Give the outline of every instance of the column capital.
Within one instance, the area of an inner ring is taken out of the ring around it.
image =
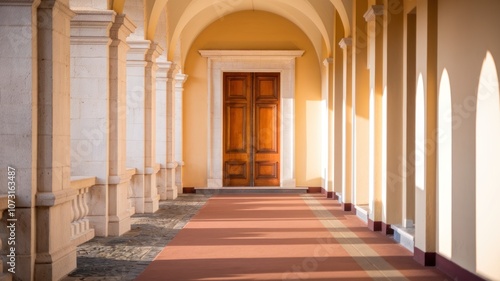
[[[166,164],[166,168],[169,169],[174,169],[178,167],[179,163],[177,162],[169,162]]]
[[[186,81],[188,77],[188,75],[181,73],[179,73],[175,75],[176,87],[182,87],[183,85]]]
[[[40,9],[57,9],[58,12],[62,12],[65,15],[70,18],[74,17],[77,14],[69,8],[66,4],[61,2],[61,0],[41,0],[41,4],[37,7]]]
[[[352,38],[350,37],[345,37],[347,38],[342,38],[339,43],[339,45],[342,49],[346,49],[347,47],[352,46]]]
[[[110,43],[110,28],[115,20],[116,14],[114,11],[108,10],[96,10],[74,9],[75,15],[71,21],[71,44],[86,44],[105,45]]]
[[[129,65],[133,65],[137,64],[144,65],[146,62],[146,56],[151,46],[151,41],[147,40],[144,40],[130,39],[130,36],[126,41],[129,46],[129,50],[127,54],[127,64]]]
[[[172,62],[168,61],[167,61],[166,57],[162,55],[156,61],[157,68],[158,68],[156,72],[157,79],[160,78],[166,81],[168,73],[172,65]]]
[[[146,58],[145,56],[146,61],[151,62],[156,62],[156,59],[163,53],[163,49],[158,43],[154,42],[151,41],[150,47],[146,53]]]
[[[172,62],[171,63],[170,67],[167,72],[167,77],[171,80],[175,80],[175,76],[174,74],[178,72],[180,68],[176,63]]]
[[[367,22],[372,21],[376,19],[376,16],[380,16],[384,14],[384,6],[382,5],[372,5],[363,16]]]
[[[327,66],[333,63],[334,61],[334,59],[332,58],[325,58],[323,62],[323,65],[326,66]]]
[[[124,42],[126,42],[127,37],[136,30],[136,26],[129,18],[129,17],[124,14],[120,14],[115,16],[115,20],[111,28],[110,33],[110,37],[114,40],[118,40]]]

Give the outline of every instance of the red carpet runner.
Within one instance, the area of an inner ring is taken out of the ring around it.
[[[136,280],[142,281],[165,280],[187,281],[196,280],[435,280],[443,281],[448,279],[435,269],[422,267],[413,260],[411,253],[382,234],[369,231],[361,220],[340,210],[340,206],[337,202],[318,195],[267,195],[221,195],[212,197],[194,218],[189,222]]]

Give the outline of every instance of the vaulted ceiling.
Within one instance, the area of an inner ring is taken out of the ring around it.
[[[304,31],[311,41],[318,55],[325,53],[330,55],[333,44],[333,16],[337,11],[342,21],[345,35],[349,37],[351,30],[351,0],[108,0],[108,8],[112,9],[121,14],[127,6],[144,7],[144,14],[141,10],[135,17],[143,17],[144,26],[143,30],[145,39],[157,40],[157,30],[158,24],[166,24],[166,44],[168,48],[168,60],[180,60],[200,33],[210,24],[226,15],[245,10],[258,10],[270,12],[287,19]],[[166,10],[166,22],[163,14]]]

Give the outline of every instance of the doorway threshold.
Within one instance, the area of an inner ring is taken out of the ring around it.
[[[294,188],[272,186],[270,187],[260,186],[258,187],[227,187],[217,188],[199,187],[195,188],[196,193],[199,194],[248,194],[263,193],[286,194],[303,194],[308,193],[308,187],[292,187]]]

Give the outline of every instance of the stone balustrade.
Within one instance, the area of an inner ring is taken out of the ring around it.
[[[77,190],[77,196],[73,199],[72,204],[72,214],[71,233],[73,244],[77,246],[86,242],[92,239],[95,235],[95,230],[90,227],[89,219],[86,217],[89,213],[88,199],[89,193],[90,188],[96,184],[96,177],[71,177],[71,188]]]
[[[2,259],[0,263],[0,281],[8,281],[12,280],[12,275],[9,273],[4,273],[4,263],[7,262],[3,259],[8,255],[5,254],[7,245],[6,240],[8,236],[8,230],[5,224],[5,219],[3,218],[3,214],[8,208],[8,196],[6,195],[0,195],[0,246]]]

